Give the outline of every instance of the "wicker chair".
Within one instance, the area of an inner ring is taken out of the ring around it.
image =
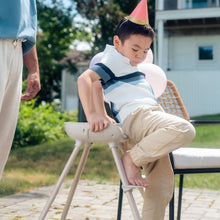
[[[172,81],[168,80],[166,89],[162,95],[158,98],[159,103],[163,108],[165,112],[181,117],[187,120],[188,122],[190,119],[190,118],[186,109],[179,93],[175,85]]]
[[[184,174],[207,173],[216,173],[220,172],[220,149],[193,148],[180,148],[170,153],[170,158],[174,173],[179,175],[179,194],[178,199],[177,220],[180,220],[181,214],[182,193],[183,187],[183,180]],[[190,121],[190,118],[179,93],[174,83],[168,80],[166,89],[162,95],[158,99],[159,103],[167,113],[179,116],[189,121],[194,124],[220,124],[220,121]],[[122,207],[123,191],[120,183],[119,199],[118,204],[118,213],[117,220],[121,220],[121,211]],[[169,219],[174,220],[174,193],[173,197],[170,202],[169,211]]]

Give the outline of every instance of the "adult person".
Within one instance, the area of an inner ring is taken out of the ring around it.
[[[40,81],[38,60],[35,43],[36,43],[37,20],[36,1],[34,0],[7,0],[0,6],[0,178],[1,178],[11,147],[16,127],[20,101],[25,101],[33,98],[40,90]],[[22,86],[22,75],[23,63],[25,64],[29,72],[27,80],[28,87],[24,95],[21,96]]]

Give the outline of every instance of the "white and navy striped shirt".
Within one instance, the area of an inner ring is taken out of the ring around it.
[[[116,118],[121,124],[127,116],[138,108],[142,106],[152,106],[157,104],[157,101],[154,95],[152,88],[145,78],[145,74],[139,71],[136,66],[131,66],[129,59],[118,52],[113,46],[107,45],[100,63],[96,64],[90,68],[94,71],[101,77],[101,81],[103,88],[105,97],[110,104],[113,114]]]

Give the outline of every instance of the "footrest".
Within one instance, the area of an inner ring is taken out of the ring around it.
[[[131,185],[130,183],[129,185],[125,186],[127,185],[122,185],[122,188],[124,192],[138,188],[143,188],[143,186]]]

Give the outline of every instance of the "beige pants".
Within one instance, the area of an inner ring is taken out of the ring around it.
[[[13,139],[16,126],[19,109],[19,105],[21,96],[22,82],[23,54],[22,56],[21,40],[16,41],[7,39],[0,39],[0,178],[1,178],[11,147]]]
[[[189,122],[181,118],[164,112],[162,108],[159,105],[148,108],[144,107],[138,109],[126,118],[122,126],[123,131],[129,136],[129,145],[131,149],[130,153],[133,160],[136,165],[143,168],[146,174],[147,182],[151,185],[145,190],[144,197],[144,204],[142,214],[142,220],[164,220],[165,209],[172,197],[173,191],[174,178],[172,169],[168,154],[172,151],[180,147],[186,146],[195,136],[195,129]]]

